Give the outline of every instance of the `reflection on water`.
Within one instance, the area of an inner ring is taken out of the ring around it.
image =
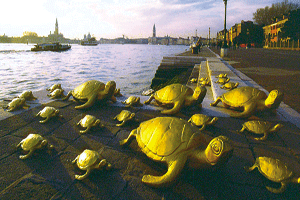
[[[142,91],[149,87],[156,70],[163,56],[169,56],[183,52],[188,48],[185,46],[129,45],[106,44],[95,46],[88,46],[72,45],[71,50],[64,52],[31,52],[30,49],[34,45],[18,44],[0,44],[0,78],[1,82],[0,99],[6,98],[19,93],[25,90],[33,90],[31,91],[43,90],[57,83],[61,83],[63,88],[73,88],[85,81],[93,79],[99,80],[106,83],[108,81],[115,80],[117,84],[117,88],[121,88],[122,93],[130,95],[133,94],[141,94]]]

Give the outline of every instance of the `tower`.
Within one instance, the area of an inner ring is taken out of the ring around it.
[[[153,30],[153,37],[156,37],[156,30],[155,25],[154,23]]]
[[[58,29],[58,22],[56,17],[55,29],[54,34],[57,35],[59,34]]]

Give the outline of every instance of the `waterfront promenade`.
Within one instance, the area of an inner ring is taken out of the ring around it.
[[[132,129],[137,128],[140,122],[162,115],[157,107],[153,105],[144,105],[140,107],[126,108],[136,114],[137,121],[131,123],[124,127],[116,127],[113,118],[125,107],[121,102],[127,97],[118,97],[116,104],[97,105],[85,110],[74,110],[76,103],[71,101],[49,100],[44,90],[33,94],[39,98],[31,105],[31,109],[9,113],[0,108],[1,119],[0,124],[0,199],[160,199],[284,199],[300,199],[300,185],[290,185],[283,194],[271,194],[264,186],[279,187],[281,185],[267,180],[256,170],[247,173],[243,167],[253,165],[255,158],[262,156],[269,156],[278,158],[285,162],[300,176],[300,130],[296,125],[299,114],[283,103],[275,116],[268,113],[257,115],[251,119],[261,119],[270,121],[274,124],[280,122],[285,126],[277,132],[269,135],[266,141],[255,141],[247,134],[238,133],[246,119],[237,119],[229,117],[229,111],[222,106],[212,107],[209,104],[224,91],[220,90],[218,85],[213,84],[207,87],[207,94],[202,104],[202,109],[195,108],[185,109],[174,116],[189,119],[194,113],[200,113],[220,117],[216,124],[207,128],[203,133],[208,139],[221,135],[225,135],[231,139],[235,148],[233,156],[225,166],[219,169],[203,171],[185,168],[174,185],[168,188],[157,189],[146,186],[141,181],[142,176],[146,174],[161,175],[165,173],[166,168],[163,164],[154,162],[145,156],[138,148],[135,141],[128,147],[119,147],[119,141],[127,137]],[[196,56],[187,51],[179,56],[202,57],[206,59],[195,66],[189,78],[209,77],[213,81],[216,74],[220,72],[226,72],[235,81],[240,81],[241,85],[250,85],[261,88],[258,84],[223,61],[207,48],[203,48]],[[82,181],[75,180],[74,175],[85,173],[70,162],[85,149],[93,149],[101,153],[113,167],[110,171],[93,171],[88,178]],[[14,147],[30,133],[38,133],[45,137],[55,148],[51,151],[41,150],[26,160],[20,160],[19,155],[24,153]],[[79,134],[79,127],[75,125],[85,114],[91,114],[100,119],[105,126],[101,128],[92,128],[90,132],[83,135]],[[46,124],[39,124],[40,118],[34,116],[46,105],[60,109],[63,118],[52,119]],[[187,81],[187,85],[193,88],[198,84]],[[149,97],[142,96],[142,102]]]

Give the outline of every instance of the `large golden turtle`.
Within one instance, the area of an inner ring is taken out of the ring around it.
[[[111,168],[111,164],[106,161],[107,160],[102,158],[102,157],[97,151],[86,149],[72,161],[73,164],[77,163],[78,168],[82,170],[86,170],[86,173],[82,175],[75,175],[75,178],[79,180],[82,180],[86,178],[90,173],[93,169],[102,169],[104,168],[109,169]]]
[[[38,98],[34,97],[34,96],[32,92],[33,91],[24,91],[17,97],[20,98],[24,98],[26,100],[30,100],[28,101],[32,100],[36,100]]]
[[[231,113],[230,116],[235,117],[241,118],[245,118],[249,117],[257,111],[274,110],[278,108],[284,96],[282,92],[278,90],[272,90],[268,96],[266,93],[258,89],[251,87],[248,86],[244,87],[239,87],[225,93],[221,96],[216,99],[217,100],[209,105],[216,106],[219,102],[223,102],[224,106],[227,108],[231,108],[239,110],[243,111],[239,113]]]
[[[293,171],[287,166],[287,164],[277,159],[268,157],[258,157],[252,167],[245,167],[245,170],[249,172],[257,168],[262,175],[268,179],[274,182],[281,183],[281,187],[279,188],[272,188],[268,186],[265,187],[271,192],[276,193],[280,193],[284,192],[286,188],[289,183],[295,183],[299,184],[300,182],[300,177],[295,177],[295,175]]]
[[[26,138],[21,141],[17,146],[17,148],[21,147],[24,151],[29,151],[29,153],[28,154],[19,156],[20,159],[25,159],[31,156],[35,150],[40,149],[47,146],[48,145],[48,141],[44,139],[41,135],[37,134],[29,134]],[[51,145],[48,147],[52,148],[53,146]]]
[[[267,139],[269,133],[274,132],[284,126],[282,124],[278,124],[274,126],[271,125],[273,124],[267,121],[254,120],[252,121],[248,121],[244,123],[242,129],[238,132],[244,132],[242,131],[246,130],[255,134],[262,134],[265,136],[261,137],[256,137],[253,139],[258,140],[263,140]]]
[[[112,102],[116,102],[116,97],[115,99],[114,93],[116,88],[116,84],[115,81],[110,81],[105,84],[99,81],[95,80],[90,80],[78,86],[73,90],[71,90],[68,94],[63,100],[67,100],[72,95],[75,100],[77,100],[85,102],[84,104],[79,106],[75,106],[76,109],[82,109],[90,107],[94,104],[96,100],[100,101],[104,101],[111,100]]]
[[[175,114],[179,112],[183,106],[188,106],[197,105],[200,107],[203,100],[206,94],[207,89],[203,86],[200,86],[196,87],[194,91],[191,88],[181,84],[171,84],[157,91],[153,94],[152,94],[148,100],[143,103],[148,104],[154,99],[155,99],[158,105],[165,106],[173,106],[173,108],[166,110],[161,111],[161,113],[166,114]]]
[[[17,98],[19,97],[15,98],[9,103],[7,104],[9,105],[2,107],[9,110],[6,111],[10,112],[18,109],[19,108],[29,108],[30,106],[26,104],[26,102],[25,98]]]
[[[167,186],[173,182],[180,173],[185,165],[187,160],[189,160],[189,167],[197,168],[200,169],[207,168],[224,163],[232,154],[233,149],[228,138],[224,136],[220,136],[215,138],[208,143],[205,138],[205,136],[201,133],[197,127],[182,119],[174,117],[157,117],[141,123],[137,129],[132,130],[127,139],[120,141],[120,145],[128,145],[132,140],[135,137],[140,148],[148,157],[156,161],[160,161],[166,163],[168,166],[168,170],[164,175],[160,176],[144,175],[141,182],[154,187],[160,187]]]

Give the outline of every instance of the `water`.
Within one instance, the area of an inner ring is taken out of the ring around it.
[[[172,45],[168,46],[160,45],[135,45],[127,44],[123,45],[115,44],[101,44],[97,46],[90,46],[72,45],[71,50],[63,52],[30,52],[33,45],[19,44],[0,44],[0,77],[1,83],[0,96],[0,100],[3,99],[13,97],[25,90],[37,91],[44,90],[54,84],[60,83],[64,89],[71,89],[84,82],[92,79],[99,80],[105,83],[113,79],[117,84],[117,88],[120,88],[122,93],[128,95],[140,94],[149,87],[159,64],[164,56],[172,56],[187,50],[188,46]]]

